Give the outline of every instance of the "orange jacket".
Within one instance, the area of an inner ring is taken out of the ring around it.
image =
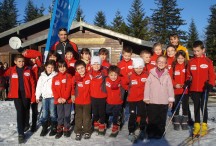
[[[106,83],[107,99],[107,103],[110,104],[116,105],[124,103],[123,102],[123,96],[122,98],[124,90],[123,89],[121,86],[121,80],[119,76],[116,81],[112,81],[110,78],[106,78]]]
[[[59,98],[63,98],[66,99],[67,104],[68,103],[72,103],[71,97],[72,83],[72,77],[71,75],[67,73],[63,73],[63,74],[59,72],[54,78],[53,76],[52,83],[52,89],[54,97],[54,104],[59,104],[58,101]]]
[[[91,102],[90,97],[90,90],[91,76],[88,74],[87,74],[83,77],[82,77],[78,74],[76,74],[73,78],[72,96],[73,95],[75,95],[75,104],[79,104],[83,105],[92,103]]]
[[[207,81],[209,81],[210,84],[214,86],[215,84],[215,79],[213,63],[208,57],[205,57],[204,55],[201,57],[195,57],[190,60],[188,64],[187,75],[187,79],[189,80],[191,76],[192,78],[192,82],[190,87],[190,91],[201,92],[205,91],[204,90],[204,83]]]
[[[30,98],[32,103],[36,101],[35,92],[35,84],[36,84],[32,71],[27,67],[25,67],[24,70],[23,75],[23,79],[25,91],[25,94],[26,98]],[[9,98],[19,98],[18,92],[19,88],[19,83],[18,74],[16,70],[16,66],[14,66],[9,68],[8,68],[6,72],[4,74],[5,77],[9,77],[10,82],[9,87],[8,99]]]

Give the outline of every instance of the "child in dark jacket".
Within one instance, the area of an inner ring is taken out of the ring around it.
[[[91,135],[91,108],[90,91],[90,87],[91,77],[86,71],[86,65],[84,61],[80,60],[79,60],[75,63],[76,75],[73,77],[72,98],[73,103],[75,103],[75,127],[74,131],[76,134],[76,140],[81,140],[82,136],[82,133],[84,133],[84,139],[89,139]]]
[[[119,75],[120,75],[120,70],[117,66],[113,65],[111,65],[108,70],[108,76],[106,79],[106,83],[107,99],[106,112],[108,117],[107,118],[108,120],[109,115],[111,115],[113,116],[112,123],[113,123],[112,128],[112,133],[113,135],[117,135],[119,131],[121,123],[120,119],[122,107],[124,90],[123,89],[121,83],[121,79]]]
[[[24,143],[25,141],[25,136],[24,132],[25,132],[29,123],[29,118],[27,117],[29,112],[30,106],[30,104],[36,102],[35,95],[35,81],[31,70],[24,66],[25,65],[24,60],[24,56],[20,55],[16,55],[14,60],[15,66],[11,67],[5,72],[4,76],[9,77],[10,83],[10,89],[8,94],[8,98],[13,98],[14,100],[15,107],[17,112],[17,119],[18,135],[18,139],[19,143]]]
[[[65,61],[59,61],[58,64],[58,68],[59,72],[52,80],[52,89],[54,97],[54,104],[56,104],[57,108],[57,117],[58,124],[57,129],[57,133],[55,137],[56,139],[60,138],[64,133],[65,138],[70,136],[70,123],[71,105],[72,101],[71,100],[72,79],[72,77],[71,75],[67,73],[67,65]]]

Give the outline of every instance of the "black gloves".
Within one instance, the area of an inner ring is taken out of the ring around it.
[[[184,89],[189,86],[191,85],[191,80],[186,80],[183,87]]]
[[[211,92],[213,89],[213,85],[209,84],[209,82],[207,80],[204,85],[204,88],[207,89],[208,92]]]

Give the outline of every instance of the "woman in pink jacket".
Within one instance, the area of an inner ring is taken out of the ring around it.
[[[163,56],[159,56],[156,62],[156,67],[150,70],[150,74],[146,81],[144,93],[144,102],[149,105],[147,105],[148,126],[147,129],[148,137],[151,138],[161,138],[165,130],[166,120],[168,108],[172,108],[172,107],[174,100],[174,93],[172,81],[167,69],[166,70],[167,62],[167,58]]]

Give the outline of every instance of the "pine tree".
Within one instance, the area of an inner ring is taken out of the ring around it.
[[[136,37],[142,39],[149,40],[148,35],[148,29],[147,24],[148,26],[148,21],[147,17],[145,17],[144,9],[142,8],[143,6],[142,2],[140,1],[142,0],[134,0],[132,4],[131,8],[129,12],[129,15],[127,16],[128,24],[130,32],[129,34],[134,37]]]
[[[94,25],[105,28],[107,27],[106,22],[106,17],[103,11],[98,11],[94,19]]]
[[[85,14],[84,16],[83,11],[80,6],[79,6],[77,10],[76,16],[75,20],[78,22],[80,21],[80,19],[85,22]]]
[[[111,24],[111,30],[121,33],[126,34],[130,33],[129,32],[129,31],[128,27],[124,21],[124,20],[120,12],[121,11],[117,11],[115,15],[115,19],[114,17],[113,22],[111,22],[112,26]]]
[[[198,32],[194,21],[192,18],[189,28],[188,33],[188,37],[187,48],[191,50],[192,50],[192,46],[194,42],[195,41],[199,39],[198,35],[199,37]]]
[[[156,4],[158,8],[157,9],[153,9],[152,19],[152,23],[154,32],[154,39],[160,42],[165,44],[169,42],[169,35],[173,33],[175,33],[179,35],[180,39],[185,40],[186,40],[186,32],[180,30],[180,26],[185,25],[185,21],[181,18],[181,11],[184,10],[176,7],[178,6],[176,0],[155,0],[155,4]]]
[[[211,18],[208,19],[208,23],[209,23],[207,27],[206,34],[206,42],[207,54],[213,61],[214,59],[214,64],[216,64],[215,60],[216,61],[215,57],[216,59],[216,4],[212,6],[211,5],[210,11],[211,9],[211,13],[209,17]]]
[[[27,22],[33,20],[42,16],[43,16],[43,13],[45,9],[43,6],[43,5],[39,8],[37,8],[34,4],[32,0],[28,0],[25,10],[24,22]]]
[[[16,26],[20,22],[17,19],[18,15],[18,11],[16,5],[15,0],[3,0],[1,4],[0,2],[0,32],[2,32],[12,28]]]

